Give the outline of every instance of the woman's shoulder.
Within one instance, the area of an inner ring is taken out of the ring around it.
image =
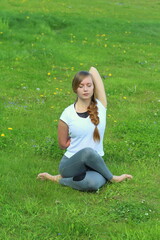
[[[69,122],[70,116],[74,115],[71,113],[73,113],[74,105],[75,104],[71,104],[65,108],[62,112],[60,116],[60,119],[67,123]]]
[[[64,109],[63,112],[69,112],[73,110],[74,104],[73,102],[72,104],[71,104]]]
[[[99,99],[96,98],[97,104],[99,109],[100,108],[104,110],[107,110],[107,107],[104,106]]]

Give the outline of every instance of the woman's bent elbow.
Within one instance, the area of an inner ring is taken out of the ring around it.
[[[65,150],[67,147],[61,144],[59,144],[59,148],[63,150]]]
[[[67,142],[61,141],[57,142],[59,143],[59,147],[64,150],[65,149],[69,147],[70,145],[70,140],[71,142],[70,138],[68,138]]]

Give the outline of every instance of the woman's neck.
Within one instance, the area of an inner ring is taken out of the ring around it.
[[[78,98],[77,102],[76,100],[75,108],[77,112],[86,112],[89,105],[90,105],[91,99],[81,100],[83,99]]]

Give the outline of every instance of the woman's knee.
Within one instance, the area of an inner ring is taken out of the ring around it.
[[[94,191],[96,191],[106,183],[106,179],[100,174],[98,172],[92,171],[87,171],[85,179],[85,184],[89,190]]]
[[[95,182],[96,181],[88,180],[86,186],[88,187],[86,187],[88,191],[96,191],[100,188],[99,187]]]

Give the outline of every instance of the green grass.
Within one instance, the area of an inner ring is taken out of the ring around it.
[[[4,0],[0,5],[0,66],[1,70],[0,89],[0,136],[0,143],[1,157],[0,161],[1,173],[1,193],[0,198],[1,210],[0,222],[1,226],[0,239],[7,240],[42,240],[60,239],[65,240],[158,240],[160,236],[159,221],[160,198],[159,181],[159,122],[159,85],[160,62],[159,58],[160,20],[160,5],[158,1],[95,1],[87,2],[83,0],[79,1],[35,1]],[[134,180],[115,184],[108,184],[104,186],[95,193],[80,192],[51,182],[40,182],[35,179],[39,172],[46,171],[52,174],[57,174],[60,159],[65,151],[58,149],[57,136],[57,122],[64,108],[75,101],[75,96],[71,88],[71,82],[75,73],[81,70],[88,70],[92,66],[96,67],[100,73],[104,82],[108,100],[107,119],[107,126],[104,139],[105,161],[115,176],[126,172],[134,176]]]

